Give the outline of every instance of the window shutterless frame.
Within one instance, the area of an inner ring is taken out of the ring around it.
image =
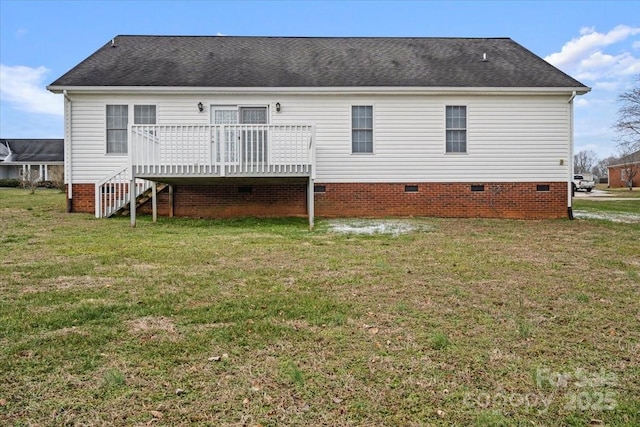
[[[106,154],[124,155],[128,153],[128,126],[131,122],[137,125],[155,125],[157,122],[157,106],[154,104],[108,104],[105,106],[106,120],[105,126],[106,130]]]
[[[374,109],[373,105],[368,105],[351,105],[351,150],[352,154],[374,154]]]
[[[455,153],[464,154],[468,152],[468,109],[466,105],[445,105],[445,153],[450,154]]]
[[[106,147],[105,148],[107,154],[127,154],[128,150],[128,139],[129,109],[127,104],[107,104],[105,108]]]

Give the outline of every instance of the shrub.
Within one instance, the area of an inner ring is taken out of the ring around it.
[[[20,185],[20,181],[17,179],[0,179],[0,187],[19,187]]]

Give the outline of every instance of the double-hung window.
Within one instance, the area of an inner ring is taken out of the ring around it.
[[[128,105],[106,105],[106,138],[107,140],[106,153],[127,154],[128,111]]]
[[[128,151],[128,135],[129,113],[128,105],[106,105],[106,127],[107,143],[106,152],[116,154],[126,154]],[[134,105],[133,109],[134,113],[133,122],[137,125],[156,125],[156,105]]]
[[[467,106],[446,106],[446,153],[467,153]]]
[[[373,106],[352,106],[352,153],[373,153]]]

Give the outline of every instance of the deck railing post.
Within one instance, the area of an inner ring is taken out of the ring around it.
[[[137,201],[136,180],[134,171],[131,171],[131,178],[129,186],[129,194],[130,216],[131,226],[132,228],[136,227],[136,205]]]
[[[226,142],[227,137],[226,130],[225,126],[221,126],[215,131],[217,132],[216,136],[217,148],[220,155],[220,176],[224,177],[226,170],[226,148],[227,140]]]
[[[154,180],[152,183],[152,220],[155,224],[157,221],[157,184]]]
[[[310,230],[313,230],[314,226],[314,179],[310,176],[308,180],[307,201],[307,205],[309,225]]]
[[[98,183],[96,183],[95,186],[94,194],[95,198],[95,217],[97,218],[101,218],[102,216],[102,206],[101,208],[102,202],[102,186]]]

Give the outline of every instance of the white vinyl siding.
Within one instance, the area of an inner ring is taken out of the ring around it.
[[[316,182],[552,182],[567,181],[569,158],[570,110],[566,95],[342,95],[248,94],[238,95],[166,94],[154,96],[144,95],[80,95],[71,93],[72,105],[71,132],[72,136],[73,182],[97,182],[116,169],[127,165],[127,156],[105,156],[105,105],[156,105],[156,122],[160,125],[209,125],[212,121],[208,109],[204,114],[198,111],[197,105],[200,101],[207,106],[271,106],[266,112],[269,124],[310,124],[315,126],[316,164]],[[352,106],[373,106],[375,155],[352,155]],[[462,105],[467,106],[467,142],[467,155],[450,155],[445,152],[444,141],[446,130],[445,107]],[[275,113],[275,102],[282,104],[282,112]]]

